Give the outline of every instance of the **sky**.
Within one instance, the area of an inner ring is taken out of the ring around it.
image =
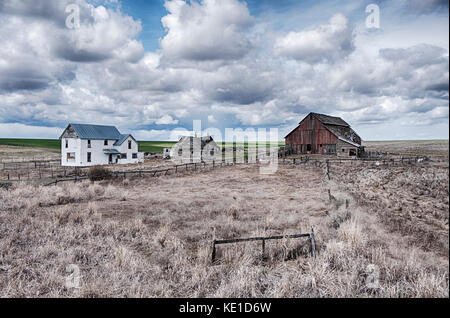
[[[449,1],[433,0],[364,1],[226,0],[89,0],[0,0],[0,138],[58,138],[68,123],[85,123],[117,126],[122,133],[132,133],[138,140],[175,140],[182,130],[192,130],[195,120],[201,120],[201,129],[221,132],[224,139],[226,129],[278,129],[273,138],[282,140],[310,111],[343,117],[364,140],[449,139]],[[366,12],[366,8],[375,6],[378,10]]]

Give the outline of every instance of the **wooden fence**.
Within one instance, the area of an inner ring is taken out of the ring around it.
[[[216,260],[216,245],[235,243],[247,242],[254,241],[261,241],[262,251],[262,255],[265,256],[265,242],[271,240],[287,239],[300,238],[305,238],[305,237],[309,238],[289,253],[288,254],[285,260],[296,258],[306,244],[310,243],[310,251],[312,256],[315,257],[316,251],[315,239],[314,235],[314,231],[312,229],[311,233],[302,234],[282,235],[278,236],[260,237],[244,238],[232,239],[218,240],[214,240],[212,246],[212,253],[211,260],[214,264]]]
[[[11,169],[2,170],[2,175],[0,175],[0,180],[7,181],[41,180],[44,179],[56,179],[60,182],[64,182],[65,179],[72,181],[76,176],[78,181],[82,177],[87,175],[87,168],[63,167],[62,166],[54,167],[51,165],[52,161],[43,162],[33,161],[31,166],[29,161],[27,169]],[[279,158],[277,163],[284,165],[312,165],[316,167],[327,167],[327,174],[329,179],[329,164],[334,163],[346,164],[369,163],[377,166],[384,165],[399,165],[419,163],[430,160],[426,157],[412,156],[387,159],[361,158],[350,159],[348,158],[311,158],[306,156],[298,158]],[[148,169],[134,170],[112,171],[112,174],[117,177],[122,176],[125,178],[128,176],[142,176],[147,175],[156,176],[164,174],[165,175],[176,173],[183,171],[195,171],[209,167],[213,169],[224,166],[239,164],[256,164],[259,162],[250,162],[247,160],[243,162],[222,161],[218,162],[214,161],[208,162],[186,163],[167,166],[162,166],[155,169],[147,170]]]

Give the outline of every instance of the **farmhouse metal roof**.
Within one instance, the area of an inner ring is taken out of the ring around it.
[[[88,124],[68,124],[73,128],[77,134],[81,139],[99,139],[120,140],[121,135],[117,128],[113,126],[94,125]]]
[[[121,134],[119,139],[114,144],[114,146],[119,146],[130,136],[134,139],[132,135],[130,134]]]

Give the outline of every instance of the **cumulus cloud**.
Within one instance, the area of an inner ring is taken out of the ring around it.
[[[312,63],[323,61],[323,60],[334,61],[346,56],[354,50],[352,31],[347,18],[341,14],[336,14],[330,19],[328,24],[320,25],[314,29],[288,33],[287,35],[277,39],[275,43],[275,52],[280,55]]]
[[[16,129],[11,124],[64,127],[69,121],[116,125],[122,130],[136,133],[137,138],[165,140],[172,136],[167,126],[191,128],[193,119],[200,119],[206,124],[222,129],[229,127],[280,127],[280,138],[295,127],[303,116],[312,111],[341,116],[357,127],[383,127],[389,123],[416,122],[448,126],[448,48],[423,43],[402,47],[386,46],[367,55],[368,46],[352,40],[358,36],[345,16],[336,13],[326,24],[283,32],[276,30],[266,37],[268,27],[260,27],[265,21],[251,16],[245,3],[237,0],[166,1],[167,15],[161,20],[167,32],[160,42],[161,48],[153,52],[145,51],[138,38],[142,28],[139,22],[123,13],[118,6],[115,10],[100,5],[94,6],[82,0],[73,1],[80,5],[82,17],[79,29],[69,30],[64,26],[66,1],[0,1],[0,122],[2,135],[11,136],[5,129]],[[46,136],[54,130],[28,129],[18,126],[21,131]],[[257,29],[266,31],[258,35],[253,26]],[[264,41],[254,40],[265,36]]]
[[[195,61],[216,60],[233,60],[241,58],[246,55],[251,47],[251,43],[246,36],[246,32],[252,24],[253,20],[245,4],[235,0],[204,0],[200,3],[193,0],[190,4],[181,0],[174,0],[165,2],[165,6],[169,13],[161,19],[162,24],[167,31],[166,35],[160,42],[165,55],[169,58],[177,59],[178,58]]]
[[[179,121],[175,119],[171,118],[173,117],[169,115],[165,115],[157,120],[156,119],[156,124],[163,125],[169,125],[178,124]]]

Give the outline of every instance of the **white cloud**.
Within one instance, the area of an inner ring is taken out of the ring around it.
[[[354,50],[353,42],[352,29],[349,25],[348,19],[341,14],[336,14],[329,20],[329,24],[320,25],[314,29],[288,33],[287,35],[277,39],[275,46],[275,52],[280,55],[290,57],[295,59],[313,63],[320,62],[324,60],[333,61],[346,56]]]
[[[156,124],[161,125],[171,125],[178,124],[179,121],[177,119],[173,119],[172,116],[168,115],[165,115],[160,118],[161,119],[156,120]]]
[[[175,0],[171,1],[166,1],[165,6],[170,13],[161,19],[163,26],[167,30],[167,34],[160,42],[165,56],[174,59],[183,59],[196,61],[215,60],[232,60],[241,58],[246,55],[251,47],[251,43],[246,37],[246,32],[251,25],[253,21],[245,4],[236,0],[204,0],[200,3],[193,1],[189,4],[181,0]]]
[[[63,24],[65,17],[64,4],[42,5],[47,10],[41,10],[37,1],[9,1],[6,10],[0,12],[0,122],[16,122],[25,125],[64,127],[69,121],[117,125],[123,131],[137,132],[140,139],[169,139],[171,131],[158,130],[158,125],[177,125],[190,129],[194,118],[219,128],[244,126],[263,127],[281,126],[282,137],[310,111],[339,115],[363,131],[362,137],[370,139],[373,130],[364,127],[381,127],[376,136],[389,135],[399,127],[401,121],[427,123],[423,128],[441,135],[446,133],[432,128],[448,125],[448,49],[438,45],[429,45],[423,38],[412,45],[382,45],[385,31],[377,33],[375,50],[365,34],[354,32],[348,19],[340,14],[334,15],[327,24],[279,33],[264,25],[264,19],[259,19],[258,31],[252,28],[254,19],[243,2],[232,0],[195,2],[167,1],[169,12],[163,19],[168,33],[161,41],[161,50],[146,52],[137,37],[141,29],[140,23],[120,11],[97,7],[91,16],[90,5],[83,0],[76,0],[85,13],[79,30],[69,30]],[[47,131],[36,129],[36,133],[46,136],[56,129]],[[20,127],[20,132],[33,133],[30,126]]]

